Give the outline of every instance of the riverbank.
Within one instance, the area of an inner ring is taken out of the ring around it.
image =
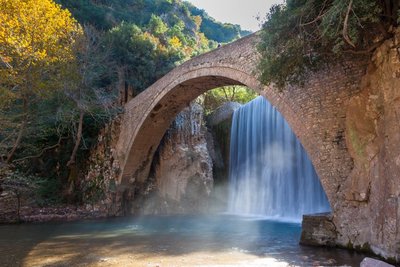
[[[13,197],[3,197],[0,202],[0,224],[8,224],[24,222],[62,222],[104,218],[111,217],[105,208],[98,205],[92,205],[88,204],[83,206],[67,205],[58,205],[43,207],[35,205],[22,205],[19,210],[19,214],[18,215],[17,200]]]

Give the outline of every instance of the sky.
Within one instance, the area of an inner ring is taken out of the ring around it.
[[[270,9],[271,5],[284,2],[282,0],[185,0],[190,2],[197,7],[204,10],[212,17],[221,22],[228,22],[234,24],[238,24],[245,30],[250,30],[254,32],[260,29],[260,22],[255,18],[258,16],[262,19],[264,19],[266,14]]]

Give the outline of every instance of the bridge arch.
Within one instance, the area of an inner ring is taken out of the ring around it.
[[[131,148],[126,158],[124,171],[122,175],[125,179],[134,177],[138,181],[144,181],[147,177],[152,157],[156,150],[164,134],[177,114],[192,101],[202,94],[209,90],[222,86],[237,85],[243,85],[265,96],[269,100],[268,94],[275,95],[274,90],[266,90],[258,81],[255,77],[232,68],[220,67],[212,67],[189,71],[181,75],[176,81],[168,85],[163,89],[161,94],[143,110],[137,133],[133,133],[131,142],[129,146]],[[295,114],[288,108],[286,108],[291,118],[297,119]],[[143,162],[143,155],[146,155],[146,160]],[[279,104],[282,106],[283,102]]]
[[[193,100],[198,96],[207,91],[218,87],[230,85],[244,85],[264,96],[285,118],[309,155],[333,208],[337,198],[336,193],[342,182],[347,177],[353,166],[343,138],[345,111],[343,105],[357,91],[358,87],[348,88],[347,84],[361,77],[357,67],[347,69],[346,78],[339,80],[335,77],[321,73],[310,76],[310,80],[304,88],[289,87],[282,93],[273,88],[262,85],[258,80],[256,67],[259,56],[255,48],[258,40],[258,35],[254,34],[188,61],[173,70],[126,104],[116,151],[121,170],[119,183],[122,188],[134,182],[144,182],[148,175],[153,156],[165,132],[178,113]],[[327,94],[327,88],[321,85],[334,83],[339,89]]]

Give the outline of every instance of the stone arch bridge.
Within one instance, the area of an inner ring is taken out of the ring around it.
[[[365,66],[358,64],[344,64],[330,69],[328,74],[324,71],[311,75],[304,87],[290,87],[281,92],[271,87],[265,86],[258,81],[256,68],[259,55],[256,49],[257,42],[259,38],[256,33],[197,57],[186,62],[173,70],[126,104],[116,151],[121,168],[120,186],[135,182],[143,182],[148,176],[153,156],[164,134],[176,115],[196,97],[209,90],[217,87],[231,85],[244,85],[256,91],[265,97],[278,109],[288,122],[308,153],[320,178],[332,207],[337,201],[337,192],[352,169],[353,163],[347,150],[344,136],[345,128],[346,105],[350,97],[359,91],[358,84],[365,71]]]
[[[391,257],[400,262],[400,167],[400,123],[400,62],[399,57],[400,31],[397,31],[395,38],[388,40],[375,51],[371,60],[352,58],[335,63],[314,73],[309,73],[303,87],[289,86],[280,92],[272,87],[261,85],[257,79],[257,64],[259,57],[256,48],[259,37],[256,33],[219,48],[188,61],[173,70],[128,103],[122,119],[119,137],[113,156],[118,160],[120,171],[117,183],[121,192],[126,193],[128,202],[132,188],[146,181],[153,156],[166,130],[176,115],[195,98],[208,90],[225,85],[245,85],[266,97],[284,116],[303,145],[312,161],[331,204],[332,212],[329,216],[305,216],[303,222],[303,241],[308,240],[309,244],[336,245],[371,250],[385,257]]]

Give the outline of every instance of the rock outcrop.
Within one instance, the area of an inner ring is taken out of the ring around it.
[[[104,128],[99,134],[96,147],[92,150],[87,162],[87,169],[80,184],[80,190],[83,197],[83,201],[88,207],[93,206],[98,210],[99,210],[106,216],[119,216],[127,214],[129,212],[125,206],[127,201],[131,199],[124,199],[130,190],[122,187],[117,188],[116,181],[120,172],[119,163],[115,156],[115,147],[120,127],[120,117],[117,117]]]
[[[338,241],[340,245],[369,247],[372,251],[385,257],[391,257],[400,260],[400,126],[400,30],[394,39],[386,41],[375,53],[361,85],[362,91],[350,100],[346,117],[346,143],[350,154],[354,162],[354,167],[346,181],[342,194],[345,201],[341,202],[341,206],[335,207],[336,216],[334,220],[338,229]]]
[[[208,209],[208,203],[210,194],[213,186],[212,163],[207,147],[206,136],[207,129],[204,125],[203,116],[203,109],[199,104],[193,103],[189,107],[184,109],[175,119],[163,138],[156,154],[153,160],[152,170],[142,197],[139,202],[135,201],[136,213],[155,214],[194,213],[202,212]]]
[[[396,31],[395,38],[388,40],[376,50],[360,85],[360,92],[352,97],[348,102],[344,134],[347,149],[353,161],[353,168],[342,185],[338,187],[337,194],[338,200],[333,207],[333,215],[329,220],[329,228],[335,231],[329,231],[329,235],[319,235],[321,231],[328,234],[327,229],[321,230],[326,224],[317,218],[307,217],[303,224],[304,243],[316,245],[338,245],[347,248],[376,253],[389,260],[400,262],[400,138],[400,31]],[[325,243],[328,236],[329,242]],[[333,222],[334,228],[330,227]]]

